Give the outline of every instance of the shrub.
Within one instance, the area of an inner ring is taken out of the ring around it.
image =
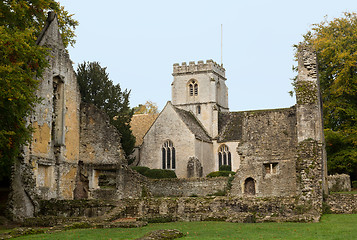
[[[145,175],[145,172],[149,170],[150,170],[150,168],[142,166],[132,166],[131,169],[132,169],[143,175]]]
[[[144,175],[149,178],[154,179],[171,178],[177,178],[176,174],[173,170],[159,169],[149,169],[151,170],[147,170]]]
[[[219,167],[219,171],[231,171],[231,166],[229,165],[222,165]]]
[[[357,181],[352,181],[352,187],[353,189],[357,189]]]
[[[232,176],[236,173],[232,171],[215,171],[217,172],[212,172],[207,175],[207,177],[222,177],[220,176],[228,177],[230,175]]]

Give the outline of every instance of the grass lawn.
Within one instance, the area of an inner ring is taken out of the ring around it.
[[[108,239],[134,239],[142,236],[149,231],[160,229],[178,229],[187,235],[183,239],[300,239],[345,239],[357,239],[357,214],[345,215],[334,215],[324,215],[319,223],[265,223],[247,224],[219,222],[184,222],[164,223],[150,224],[146,227],[125,229],[126,228],[106,229],[84,229],[70,230],[56,233],[25,236],[16,239]]]

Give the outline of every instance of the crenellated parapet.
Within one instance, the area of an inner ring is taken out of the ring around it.
[[[217,74],[223,78],[225,79],[225,70],[223,67],[212,60],[207,60],[205,64],[204,61],[201,60],[197,62],[197,65],[194,61],[190,61],[188,65],[185,61],[181,65],[177,63],[173,64],[173,71],[172,75],[174,76],[188,74],[192,74],[203,73],[212,72]]]

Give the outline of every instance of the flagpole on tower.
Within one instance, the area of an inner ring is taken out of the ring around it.
[[[223,24],[221,24],[221,66],[223,66]]]

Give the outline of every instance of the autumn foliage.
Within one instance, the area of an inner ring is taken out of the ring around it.
[[[326,147],[328,155],[328,168],[329,174],[340,173],[347,173],[351,175],[352,179],[357,179],[357,13],[346,13],[340,18],[336,18],[330,21],[326,18],[323,22],[313,25],[312,30],[304,35],[304,43],[312,45],[316,49],[318,60],[320,86],[322,93],[323,109],[326,143]]]

